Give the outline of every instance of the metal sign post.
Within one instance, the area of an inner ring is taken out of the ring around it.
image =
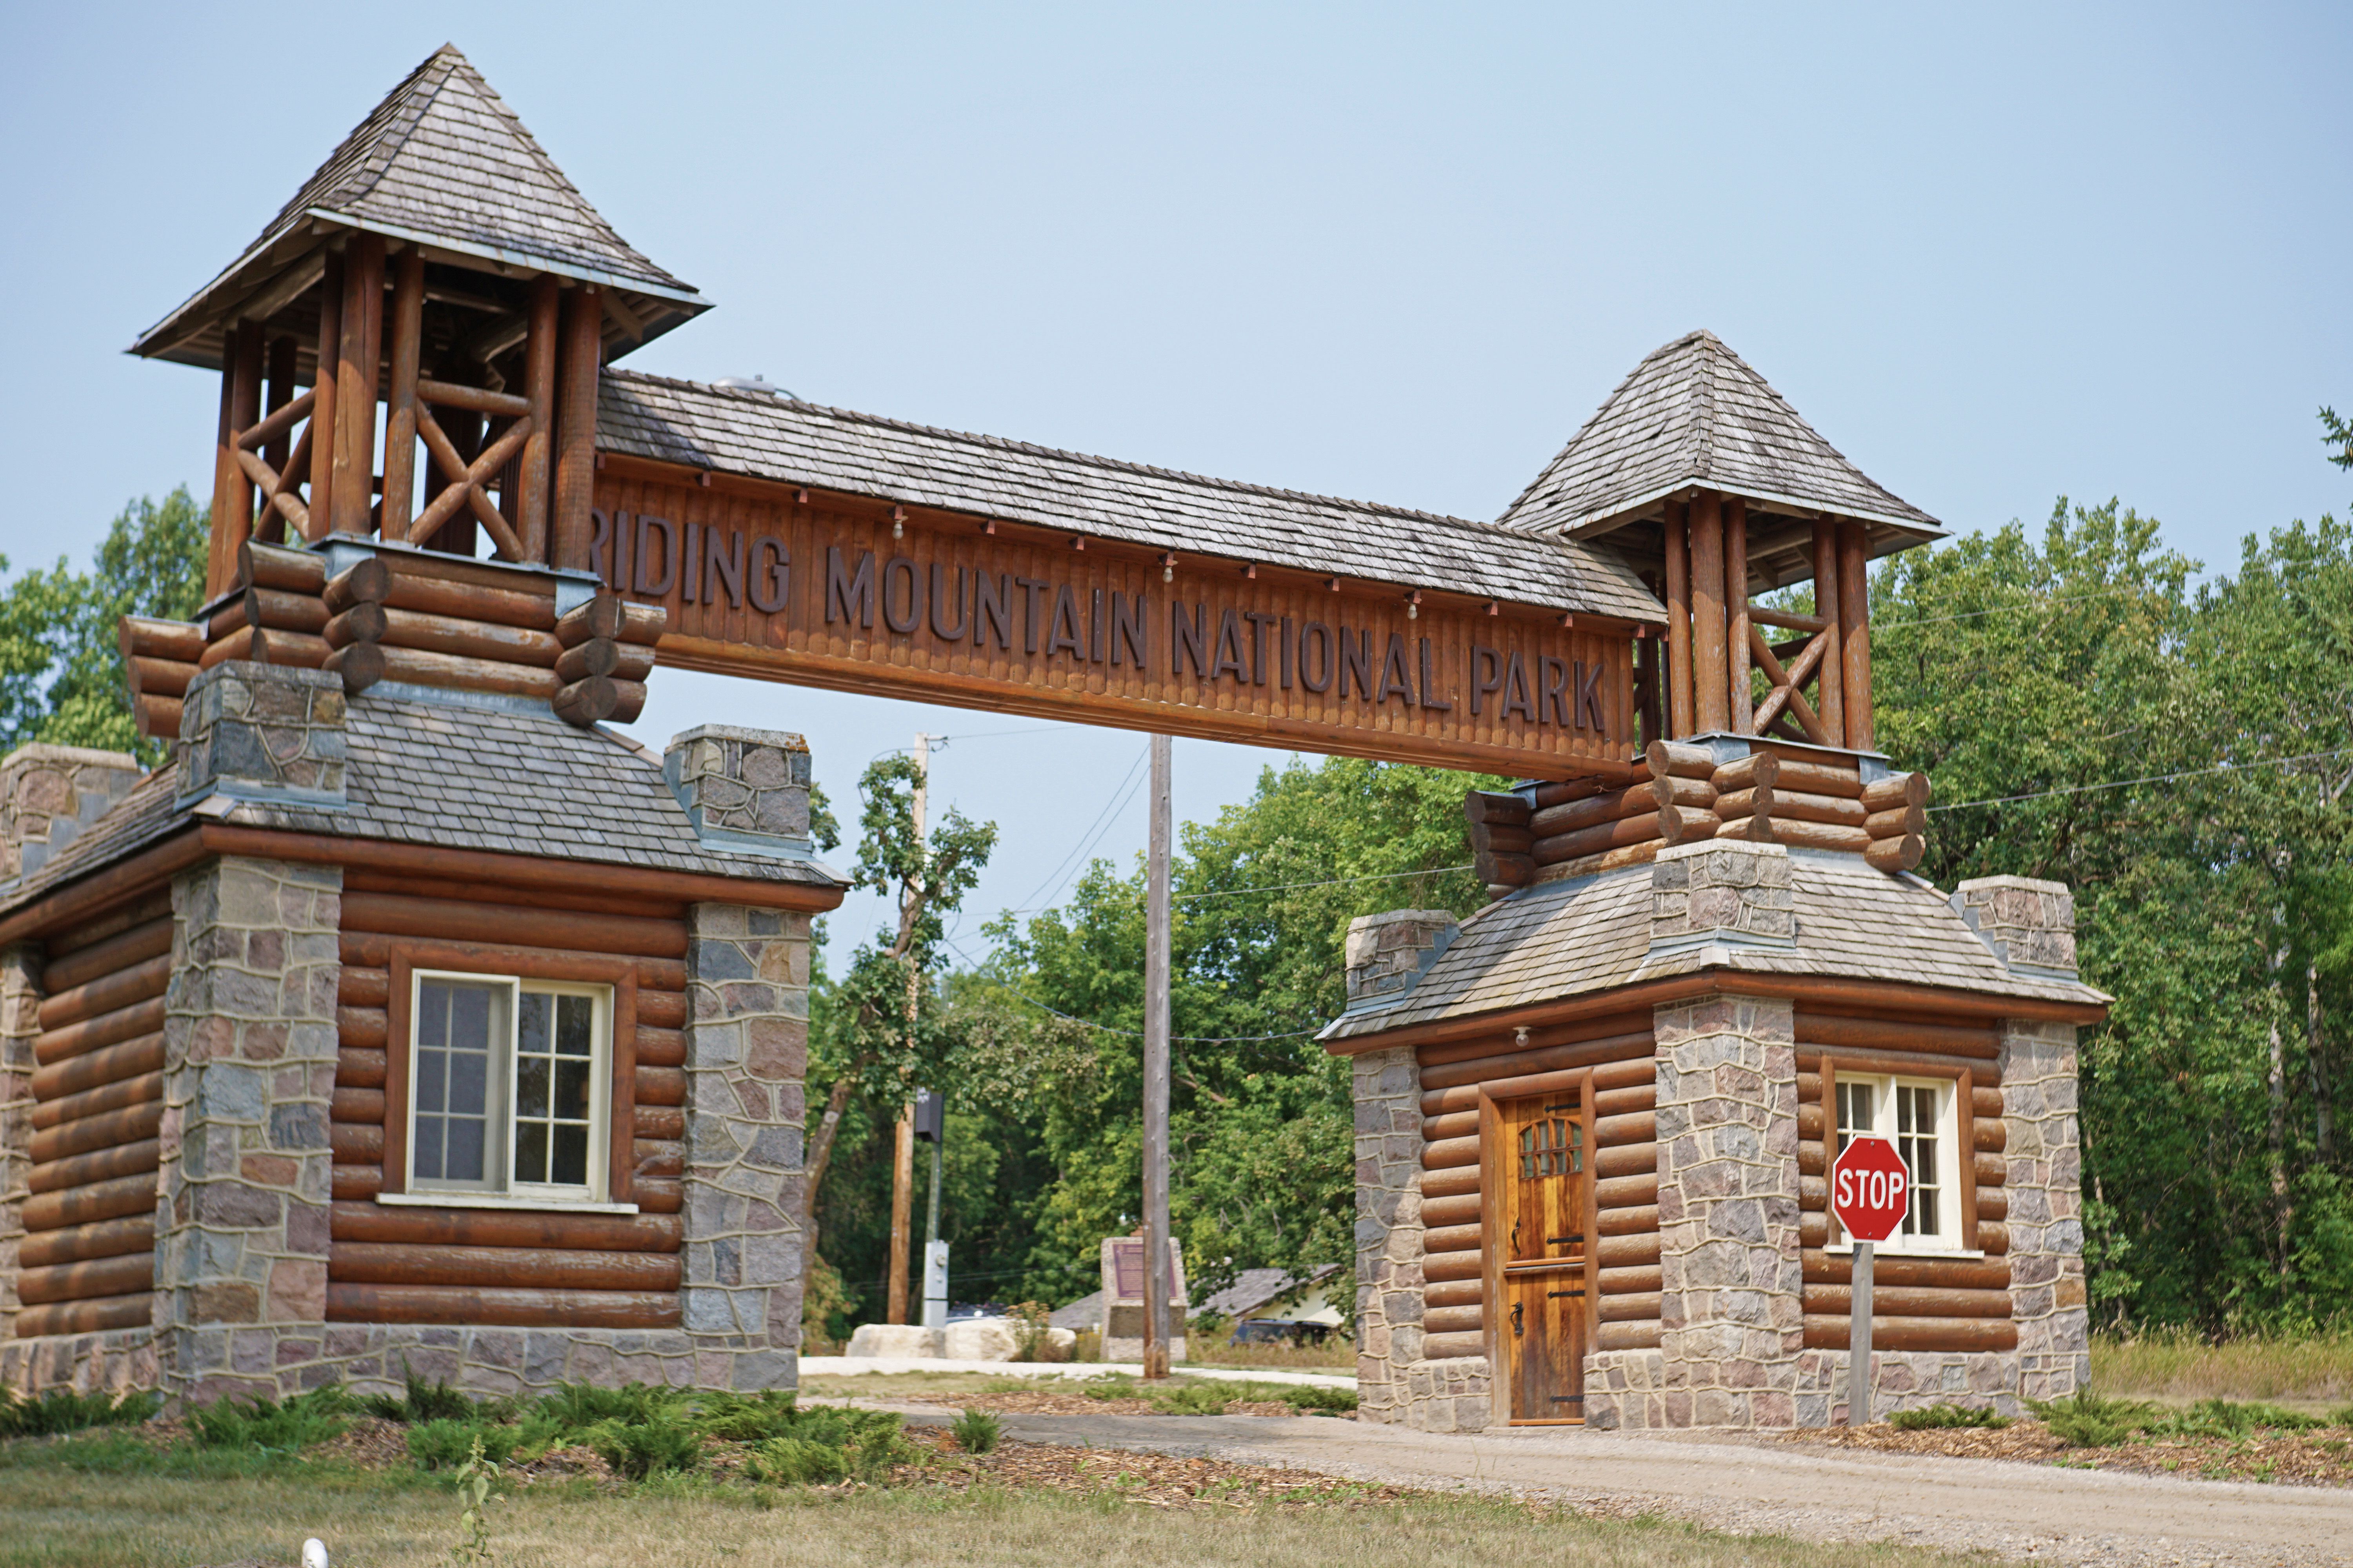
[[[1871,1422],[1873,1390],[1872,1334],[1874,1245],[1894,1236],[1909,1209],[1910,1173],[1892,1142],[1873,1134],[1852,1137],[1831,1168],[1830,1207],[1853,1245],[1851,1283],[1850,1361],[1848,1426]]]

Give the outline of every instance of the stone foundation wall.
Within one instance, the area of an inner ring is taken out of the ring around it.
[[[80,1334],[43,1336],[28,1339],[0,1339],[0,1386],[30,1395],[62,1387],[87,1394],[102,1390],[111,1393],[161,1387],[163,1381],[156,1336],[152,1326]]]
[[[1715,995],[1655,1011],[1664,1417],[1673,1426],[1788,1427],[1796,1422],[1794,1369],[1803,1339],[1796,1073],[1792,1006],[1785,1001]]]
[[[1356,1333],[1360,1420],[1399,1422],[1409,1399],[1406,1368],[1421,1360],[1423,1290],[1419,1181],[1422,1146],[1419,1070],[1413,1049],[1403,1047],[1366,1052],[1353,1058],[1356,1216]]]
[[[1656,1350],[1594,1352],[1586,1358],[1585,1424],[1596,1430],[1659,1430],[1667,1427],[1666,1375],[1662,1352]]]
[[[2019,1356],[2005,1352],[1916,1352],[1881,1351],[1875,1352],[1876,1380],[1873,1401],[1873,1415],[1883,1421],[1893,1412],[1945,1404],[1990,1408],[2008,1416],[2029,1415],[2019,1397]],[[1818,1427],[1845,1424],[1850,1402],[1849,1354],[1846,1351],[1809,1350],[1799,1354],[1796,1369],[1798,1426]]]
[[[1490,1363],[1484,1355],[1419,1361],[1403,1367],[1403,1389],[1390,1419],[1415,1429],[1436,1432],[1472,1432],[1485,1429],[1493,1420],[1493,1390]]]

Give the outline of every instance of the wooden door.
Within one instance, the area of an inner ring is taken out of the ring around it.
[[[1577,1092],[1570,1091],[1502,1103],[1497,1109],[1499,1212],[1494,1241],[1500,1254],[1499,1340],[1512,1424],[1575,1422],[1583,1420],[1582,1378],[1588,1321],[1588,1223],[1590,1186],[1588,1124]]]

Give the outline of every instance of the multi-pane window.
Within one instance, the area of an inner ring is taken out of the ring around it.
[[[1854,1136],[1867,1133],[1887,1138],[1907,1167],[1911,1186],[1910,1205],[1897,1236],[1926,1248],[1951,1248],[1961,1245],[1957,1211],[1950,1195],[1958,1184],[1957,1128],[1954,1083],[1852,1073],[1841,1069],[1835,1073],[1836,1153],[1842,1153]]]
[[[413,975],[409,1187],[415,1192],[468,1192],[585,1200],[601,1199],[604,1171],[596,1152],[606,1145],[610,994],[607,988],[418,971]]]
[[[1582,1123],[1551,1112],[1575,1107],[1546,1107],[1546,1113],[1522,1129],[1519,1135],[1521,1177],[1525,1182],[1573,1174],[1582,1170]]]

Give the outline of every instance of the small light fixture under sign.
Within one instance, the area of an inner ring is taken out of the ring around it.
[[[892,536],[894,540],[900,540],[903,538],[904,511],[902,507],[895,506],[892,509]]]
[[[1418,589],[1409,595],[1409,620],[1418,619],[1420,593]]]

